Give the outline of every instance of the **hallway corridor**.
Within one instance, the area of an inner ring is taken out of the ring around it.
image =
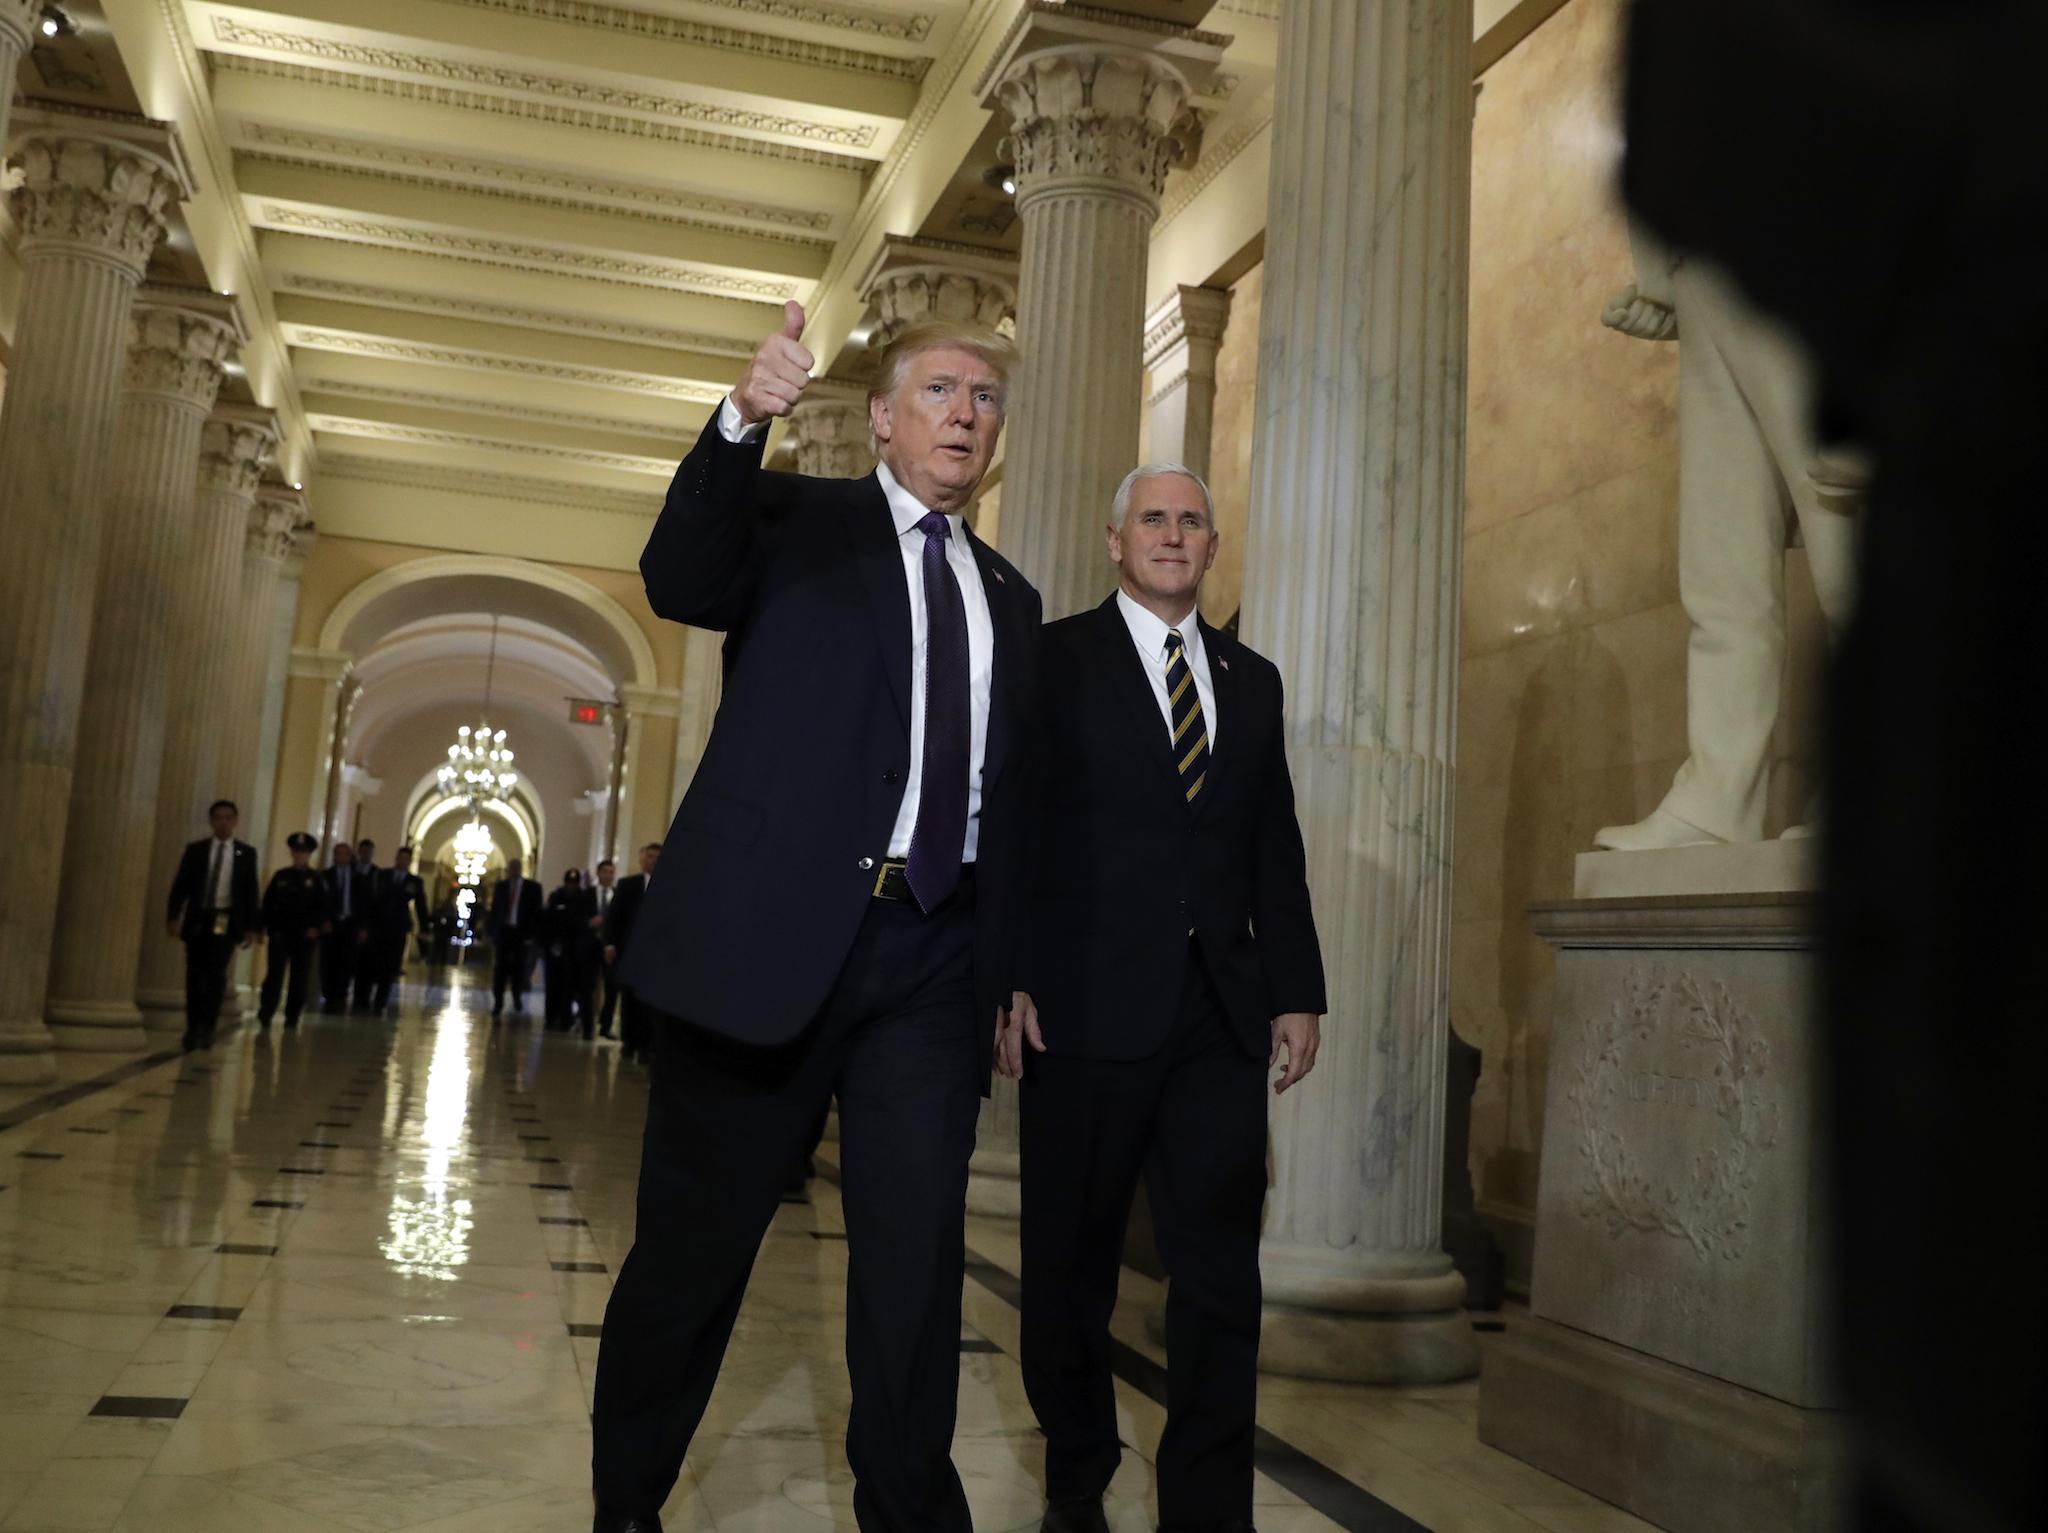
[[[529,1018],[492,1033],[472,991],[411,988],[398,1020],[313,1017],[297,1032],[228,1031],[210,1053],[63,1057],[69,1075],[55,1086],[0,1091],[0,1529],[171,1533],[580,1533],[588,1524],[588,1405],[609,1276],[629,1247],[645,1078],[607,1045],[541,1032]],[[665,1518],[672,1533],[769,1533],[854,1526],[842,1455],[844,1229],[828,1162],[807,1203],[785,1204],[766,1243],[704,1432]],[[1259,1521],[1262,1533],[1334,1529],[1614,1533],[1646,1526],[1476,1443],[1476,1386],[1385,1391],[1264,1380]],[[972,1222],[956,1454],[981,1529],[1006,1533],[1038,1526],[1037,1436],[1017,1371],[1013,1229]],[[1142,1321],[1155,1290],[1132,1276],[1121,1321],[1127,1442],[1157,1441],[1156,1358]],[[1117,1533],[1150,1528],[1150,1466],[1131,1452],[1114,1490]]]

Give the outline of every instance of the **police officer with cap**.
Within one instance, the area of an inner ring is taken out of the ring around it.
[[[286,1028],[296,1027],[303,1008],[322,930],[330,920],[330,893],[325,879],[309,863],[319,843],[313,835],[299,831],[287,839],[292,865],[278,870],[269,883],[262,905],[262,923],[269,945],[268,963],[260,994],[259,1023],[265,1030],[270,1026],[283,991]]]

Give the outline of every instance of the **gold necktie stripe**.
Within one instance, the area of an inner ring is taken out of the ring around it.
[[[1177,764],[1177,771],[1186,786],[1185,799],[1191,804],[1204,788],[1209,750],[1209,737],[1199,689],[1191,687],[1194,679],[1186,658],[1184,637],[1176,630],[1168,630],[1166,679],[1169,689],[1169,713],[1173,721],[1172,745],[1177,750],[1188,734],[1201,725],[1195,742]],[[1180,711],[1183,697],[1186,701],[1185,712]]]

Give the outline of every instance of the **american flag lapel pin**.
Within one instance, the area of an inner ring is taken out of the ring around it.
[[[1230,669],[1228,659],[1219,655],[1218,661],[1222,668],[1226,671]]]
[[[1002,585],[1006,585],[1006,579],[1000,570],[993,570],[992,572],[997,583]]]

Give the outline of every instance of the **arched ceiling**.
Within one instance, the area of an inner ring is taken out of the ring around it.
[[[623,613],[608,614],[593,603],[597,593],[562,588],[569,583],[557,577],[551,585],[526,576],[547,575],[546,571],[496,573],[453,565],[444,573],[425,572],[422,563],[398,567],[381,590],[367,585],[360,598],[345,600],[329,618],[322,644],[349,651],[365,664],[386,644],[409,631],[415,640],[438,630],[435,624],[489,624],[488,613],[499,616],[502,636],[559,653],[564,681],[596,671],[595,684],[584,684],[562,695],[613,697],[619,685],[651,682],[652,658],[645,641]],[[582,663],[582,672],[572,667],[571,656]]]

